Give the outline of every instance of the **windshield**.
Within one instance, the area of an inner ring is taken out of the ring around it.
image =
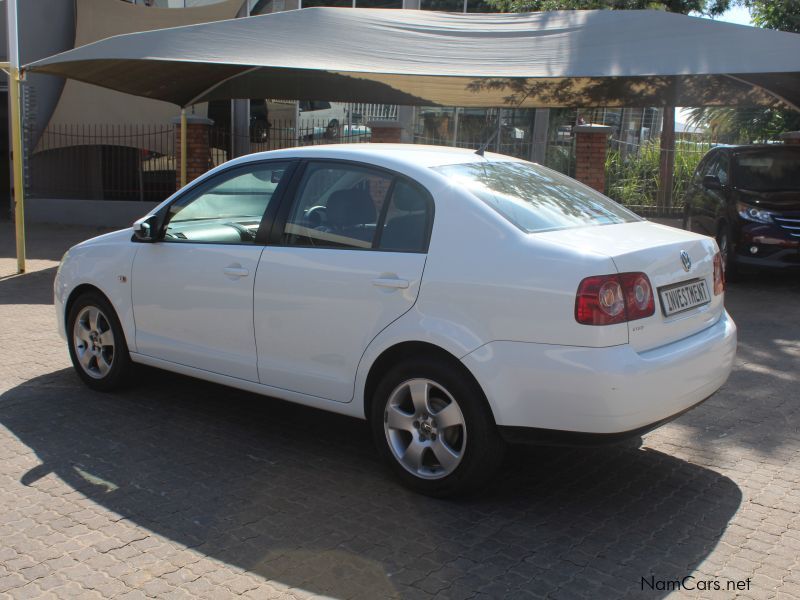
[[[770,148],[749,151],[735,155],[735,184],[737,188],[762,192],[800,190],[800,152],[778,147],[774,149]]]
[[[478,162],[437,167],[433,169],[450,178],[497,211],[513,224],[528,233],[551,230],[639,221],[639,217],[615,202],[567,177],[547,168],[527,162]]]

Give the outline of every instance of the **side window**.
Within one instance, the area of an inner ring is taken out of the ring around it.
[[[430,228],[432,213],[432,206],[427,193],[418,186],[406,180],[398,179],[394,186],[386,213],[385,222],[380,239],[379,248],[384,250],[410,252],[427,252],[428,234]]]
[[[199,188],[191,191],[170,206],[164,236],[165,242],[201,242],[239,244],[253,243],[266,210],[290,163],[284,162],[256,163],[235,168],[216,177]]]
[[[727,185],[729,180],[729,161],[728,157],[724,154],[720,154],[717,158],[717,165],[716,174],[722,185]]]
[[[695,183],[702,184],[703,178],[707,175],[712,174],[713,168],[715,165],[717,155],[716,154],[708,156],[702,159],[701,163],[698,166],[695,175]]]
[[[287,245],[333,248],[372,248],[378,220],[393,177],[379,171],[355,165],[324,162],[311,162],[307,166],[284,229],[283,243]]]

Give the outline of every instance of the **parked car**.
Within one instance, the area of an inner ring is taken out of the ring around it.
[[[800,268],[800,146],[774,145],[753,145],[715,148],[708,152],[699,164],[685,198],[684,228],[716,238],[722,253],[724,265],[729,276],[733,274],[738,266],[763,267],[775,269]]]
[[[406,145],[358,144],[296,148],[250,155],[222,165],[182,189],[128,229],[103,235],[69,249],[54,280],[58,325],[79,376],[93,390],[111,390],[123,383],[136,362],[370,421],[379,451],[404,483],[429,495],[455,494],[481,484],[495,472],[507,441],[578,444],[611,442],[647,431],[675,417],[712,395],[727,380],[736,350],[736,327],[724,308],[724,284],[718,247],[711,238],[647,222],[588,187],[546,168],[506,156],[447,148]]]

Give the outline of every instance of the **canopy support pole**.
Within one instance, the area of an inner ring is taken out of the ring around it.
[[[20,106],[20,89],[21,75],[19,69],[12,68],[7,61],[0,64],[0,69],[8,75],[9,83],[9,102],[11,110],[12,164],[13,172],[12,176],[13,180],[17,269],[18,274],[24,273],[26,269],[26,253],[24,215],[24,193],[22,155],[21,115]]]
[[[188,153],[187,148],[187,116],[185,108],[181,108],[180,123],[180,181],[181,187],[185,187],[187,183],[187,165],[188,161],[187,157]]]
[[[21,101],[21,83],[23,74],[20,68],[18,34],[18,21],[17,0],[8,0],[6,8],[6,16],[8,31],[8,45],[9,61],[1,66],[8,75],[9,86],[8,97],[10,108],[12,145],[11,150],[12,166],[13,170],[14,208],[16,238],[17,272],[21,274],[26,272],[26,261],[24,207],[24,182]]]
[[[21,76],[19,69],[11,68],[9,75],[9,102],[11,109],[12,146],[13,179],[14,201],[14,209],[16,236],[17,270],[20,275],[26,271],[26,253],[24,207],[24,180],[21,120],[20,89]]]

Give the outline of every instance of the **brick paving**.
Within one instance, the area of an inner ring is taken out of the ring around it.
[[[513,448],[491,491],[465,501],[436,501],[400,489],[375,457],[366,426],[361,422],[158,371],[142,369],[138,385],[122,393],[105,395],[88,391],[71,371],[66,349],[56,333],[50,288],[58,259],[68,245],[96,231],[38,226],[29,235],[30,273],[14,278],[12,228],[0,224],[0,598],[229,598],[551,598],[686,597],[800,598],[800,303],[800,278],[754,277],[729,287],[728,306],[740,328],[739,358],[729,383],[707,403],[635,444],[599,449]],[[689,576],[689,589],[674,593],[674,580]],[[749,590],[729,591],[727,585],[749,585]]]

